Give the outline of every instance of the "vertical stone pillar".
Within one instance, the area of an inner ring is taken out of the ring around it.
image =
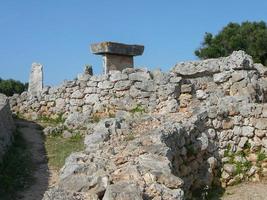
[[[41,64],[37,63],[32,63],[31,71],[29,81],[28,92],[33,96],[38,96],[41,92],[43,88],[43,66]]]
[[[111,42],[104,42],[100,43],[94,44],[91,45],[91,49],[92,53],[103,56],[103,62],[104,72],[105,74],[112,70],[117,70],[121,71],[126,68],[133,68],[134,64],[133,56],[134,57],[135,56],[142,55],[142,54],[144,50],[144,46],[140,45],[131,45],[119,43]]]

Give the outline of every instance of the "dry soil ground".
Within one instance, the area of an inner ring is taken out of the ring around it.
[[[264,181],[260,183],[244,183],[234,186],[227,188],[225,192],[223,197],[220,199],[225,200],[267,200],[267,181]]]

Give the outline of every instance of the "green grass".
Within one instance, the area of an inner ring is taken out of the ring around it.
[[[257,162],[260,162],[266,159],[267,156],[266,155],[264,152],[260,152],[260,150],[257,154]]]
[[[244,146],[244,149],[251,149],[251,143],[250,145],[249,141],[247,141]]]
[[[84,149],[83,136],[82,136],[78,134],[70,138],[63,138],[60,136],[50,136],[45,138],[45,145],[47,153],[48,161],[49,166],[50,166],[55,169],[58,170],[64,165],[65,161],[66,158],[73,152],[75,152],[80,151]]]
[[[3,158],[2,163],[0,163],[0,199],[15,200],[17,192],[22,191],[27,188],[34,183],[33,171],[35,167],[33,164],[30,152],[25,140],[21,135],[18,130],[14,135],[14,140],[13,144],[6,153]]]
[[[137,105],[136,107],[129,111],[132,113],[144,113],[145,111],[145,110],[141,105]]]
[[[39,117],[38,116],[38,120],[36,121],[52,124],[57,124],[64,123],[65,119],[63,118],[63,114],[61,113],[59,114],[58,114],[56,118],[51,118],[47,116],[43,115]]]

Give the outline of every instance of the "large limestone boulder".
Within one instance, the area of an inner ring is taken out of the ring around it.
[[[103,198],[103,200],[141,200],[144,198],[142,198],[140,189],[135,184],[126,182],[118,182],[118,183],[108,186],[108,187]]]

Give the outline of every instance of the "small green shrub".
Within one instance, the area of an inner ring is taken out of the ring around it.
[[[257,162],[260,162],[264,160],[264,158],[265,160],[267,156],[266,155],[264,152],[260,152],[260,150],[257,154]]]
[[[56,118],[51,118],[45,115],[39,116],[37,121],[38,121],[51,124],[60,124],[65,122],[65,119],[63,117],[63,113],[59,113],[61,114],[58,114]]]
[[[244,149],[250,149],[251,147],[251,143],[250,145],[249,141],[247,141],[244,146]]]
[[[245,175],[244,176],[245,179],[246,175],[245,177],[247,171],[249,171],[252,166],[252,163],[250,161],[240,162],[234,162],[233,160],[232,164],[233,164],[236,166],[236,170],[234,174],[236,175],[241,174]]]
[[[248,171],[252,166],[252,165],[251,161],[247,161],[243,163],[243,164],[245,171]]]
[[[145,110],[141,105],[137,105],[136,107],[129,111],[132,113],[144,113],[145,111]]]
[[[244,172],[243,168],[243,164],[240,162],[238,162],[235,164],[236,168],[235,175],[240,174]]]
[[[237,152],[236,151],[236,156],[246,157],[247,156],[247,152],[242,150]]]

